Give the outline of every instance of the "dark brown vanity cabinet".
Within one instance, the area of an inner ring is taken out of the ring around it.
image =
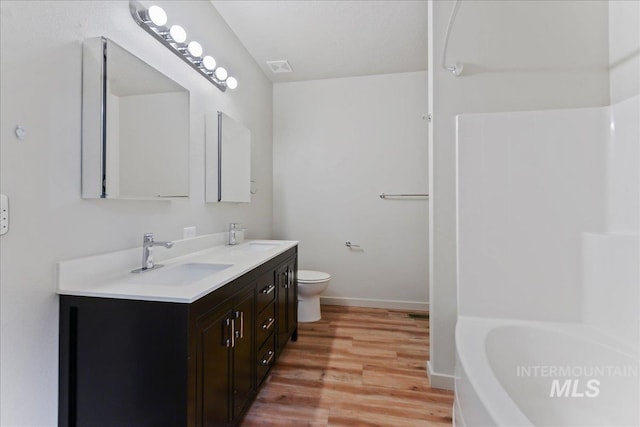
[[[297,251],[295,247],[192,303],[162,302],[64,295],[60,296],[59,426],[97,427],[104,426],[172,426],[201,427],[237,425],[249,408],[266,374],[277,358],[276,341],[281,345],[296,333],[286,298],[296,295],[295,274]],[[288,287],[282,286],[281,271],[290,271]],[[281,324],[287,326],[287,331],[279,330]]]

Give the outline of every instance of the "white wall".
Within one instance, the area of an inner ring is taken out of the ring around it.
[[[610,103],[615,103],[640,93],[640,1],[616,0],[610,0],[609,5],[609,55],[610,77]]]
[[[605,148],[609,139],[608,124],[609,108],[598,108],[462,115],[457,117],[457,189],[458,313],[467,316],[531,320],[580,322],[583,283],[582,234],[586,232],[599,232],[605,229],[606,173]]]
[[[128,1],[24,1],[20,2],[2,1],[0,5],[1,22],[0,103],[0,191],[10,197],[10,232],[0,238],[0,261],[1,367],[0,382],[1,426],[49,426],[57,424],[58,342],[58,299],[55,294],[56,261],[140,246],[143,232],[154,232],[161,240],[182,238],[182,227],[196,225],[200,234],[224,231],[228,222],[239,221],[248,225],[250,237],[271,238],[272,216],[272,86],[209,2],[160,2],[170,17],[180,24],[239,79],[239,88],[223,94],[135,24],[129,13]],[[81,44],[83,39],[102,35],[110,38],[190,90],[192,112],[190,150],[191,199],[171,202],[84,200],[80,199],[81,71]],[[253,176],[259,188],[250,205],[204,204],[204,115],[206,111],[220,109],[246,124],[252,131]],[[14,137],[14,128],[19,124],[25,127],[27,134],[23,142]]]
[[[274,231],[277,238],[300,240],[300,268],[326,271],[332,275],[331,285],[324,294],[328,303],[407,307],[427,309],[427,200],[381,200],[379,193],[427,193],[427,122],[420,117],[426,112],[426,72],[406,73],[289,83],[274,84]],[[362,246],[362,251],[348,249],[345,245],[346,240]]]
[[[607,105],[609,96],[608,73],[608,22],[607,1],[462,1],[451,35],[447,59],[448,64],[457,61],[465,63],[463,75],[457,78],[440,67],[444,36],[453,1],[431,1],[429,5],[429,108],[434,120],[430,129],[430,226],[430,361],[429,368],[432,384],[451,388],[455,362],[454,331],[457,313],[456,303],[455,160],[455,115],[460,113],[506,111]]]

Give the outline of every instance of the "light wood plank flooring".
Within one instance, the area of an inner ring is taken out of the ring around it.
[[[428,358],[428,319],[414,319],[405,311],[333,306],[322,306],[322,321],[299,324],[299,337],[297,342],[289,342],[243,422],[241,427],[266,426],[445,426],[451,425],[452,392],[431,388],[426,375],[425,365]]]

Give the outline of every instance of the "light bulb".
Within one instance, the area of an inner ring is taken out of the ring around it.
[[[226,81],[226,84],[229,89],[236,89],[238,85],[238,84],[237,80],[233,77],[228,77]]]
[[[167,15],[163,9],[159,6],[153,5],[148,9],[147,14],[152,23],[157,26],[164,26],[167,22]]]
[[[215,59],[211,56],[208,55],[203,58],[202,63],[205,69],[209,71],[213,71],[216,67],[216,63]]]
[[[187,49],[189,53],[192,57],[198,58],[202,55],[203,51],[202,46],[196,41],[192,41],[188,44]]]
[[[186,39],[187,35],[186,36],[186,32],[181,26],[177,25],[173,25],[170,29],[169,33],[171,37],[175,42],[179,43],[183,43]]]
[[[215,71],[215,75],[218,80],[223,81],[226,79],[227,79],[228,74],[226,70],[222,67],[218,67]]]

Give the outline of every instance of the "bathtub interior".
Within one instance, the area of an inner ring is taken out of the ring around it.
[[[640,424],[640,396],[637,358],[612,346],[603,345],[600,337],[579,337],[575,330],[570,333],[547,327],[502,326],[490,330],[486,337],[486,353],[491,368],[502,387],[528,419],[536,426],[634,426]]]

